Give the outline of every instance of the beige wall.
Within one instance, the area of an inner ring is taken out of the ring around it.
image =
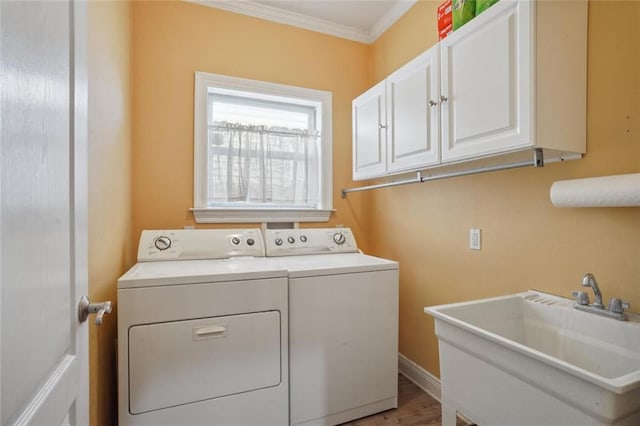
[[[133,186],[134,208],[133,240],[137,242],[141,230],[159,228],[181,228],[186,225],[193,225],[193,217],[188,209],[193,206],[193,143],[194,71],[202,71],[329,91],[333,92],[333,121],[334,207],[337,211],[331,218],[329,225],[343,224],[353,228],[365,249],[369,244],[369,213],[364,202],[340,199],[340,189],[351,184],[351,100],[368,87],[369,46],[301,29],[184,2],[135,2],[133,9],[134,22],[133,113]]]
[[[595,273],[605,297],[618,296],[629,300],[637,312],[640,305],[640,208],[557,209],[550,204],[548,191],[555,180],[635,172],[640,172],[640,2],[594,1],[589,3],[588,66],[588,119],[587,154],[582,160],[546,166],[542,169],[523,169],[457,178],[373,192],[371,196],[372,210],[371,229],[374,254],[400,261],[400,351],[434,374],[439,375],[437,343],[433,330],[433,320],[422,312],[425,306],[536,289],[566,296],[579,287],[582,274],[588,271]],[[437,2],[420,1],[371,47],[372,83],[376,82],[437,41],[435,22]],[[468,250],[468,230],[473,227],[482,228],[483,247],[481,251]]]
[[[132,253],[131,230],[132,217],[131,186],[130,56],[131,8],[130,2],[90,2],[88,6],[89,50],[88,54],[89,90],[89,236],[89,296],[92,301],[116,300],[116,280],[131,264]],[[116,310],[106,317],[102,326],[98,328],[90,321],[90,419],[92,425],[116,425],[116,363],[115,350],[116,328]]]

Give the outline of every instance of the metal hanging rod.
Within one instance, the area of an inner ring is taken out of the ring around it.
[[[533,161],[530,160],[499,165],[494,166],[482,167],[454,172],[444,173],[445,174],[423,176],[421,172],[417,172],[416,178],[390,182],[360,187],[343,189],[341,192],[342,198],[346,198],[347,194],[353,192],[357,192],[390,187],[423,182],[442,179],[482,173],[511,169],[527,167],[534,167],[538,168],[544,166],[543,150],[539,148],[534,149],[534,156]]]

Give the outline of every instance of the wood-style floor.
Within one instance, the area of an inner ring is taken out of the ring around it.
[[[390,410],[371,416],[359,419],[342,425],[343,426],[377,426],[400,425],[430,425],[432,426],[441,425],[441,410],[440,403],[415,385],[403,376],[399,374],[398,387],[398,408]],[[458,417],[457,426],[466,426],[467,424]]]

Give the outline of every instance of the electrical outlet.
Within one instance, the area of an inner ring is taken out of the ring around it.
[[[469,230],[469,248],[473,250],[480,250],[481,248],[481,229],[473,228]]]

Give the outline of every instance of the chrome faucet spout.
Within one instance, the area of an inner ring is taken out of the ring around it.
[[[608,309],[603,305],[601,292],[593,274],[587,272],[583,277],[581,285],[584,287],[590,287],[593,291],[595,296],[595,300],[593,304],[589,304],[589,298],[586,292],[580,291],[574,291],[573,293],[576,303],[574,304],[574,308],[581,311],[611,318],[622,321],[626,321],[628,319],[628,315],[624,310],[629,308],[629,303],[616,298],[612,298]]]
[[[602,295],[600,291],[599,287],[593,274],[591,273],[586,273],[583,277],[582,286],[586,287],[590,287],[593,291],[595,296],[595,300],[592,306],[598,308],[604,309],[604,305],[602,302]]]

